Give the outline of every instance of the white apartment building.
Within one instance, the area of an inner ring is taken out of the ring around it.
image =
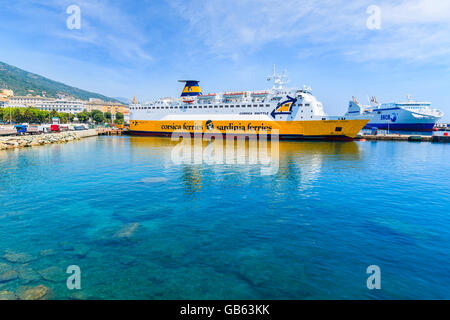
[[[48,98],[37,96],[18,96],[14,97],[9,97],[8,107],[34,107],[43,110],[51,111],[54,110],[58,112],[63,112],[75,114],[83,111],[86,107],[85,102],[83,101],[72,99],[58,99]]]
[[[75,114],[83,111],[86,107],[85,102],[78,100],[73,100],[66,99],[62,100],[55,100],[43,101],[35,106],[41,110],[45,110],[50,111],[55,110],[58,112],[62,112]]]
[[[22,107],[27,107],[31,106],[34,107],[41,103],[41,102],[51,100],[48,98],[46,98],[38,96],[15,96],[7,98],[9,99],[8,106],[13,108]]]

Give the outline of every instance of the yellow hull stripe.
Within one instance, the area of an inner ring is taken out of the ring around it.
[[[369,120],[325,120],[303,121],[254,121],[222,120],[204,121],[200,120],[194,121],[169,121],[147,120],[134,120],[130,122],[130,131],[136,131],[152,133],[170,133],[179,130],[191,132],[224,133],[249,134],[256,134],[266,132],[270,134],[274,129],[279,131],[274,134],[287,135],[312,136],[345,136],[353,139]]]

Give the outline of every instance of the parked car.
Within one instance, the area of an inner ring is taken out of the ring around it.
[[[52,124],[50,127],[51,132],[60,132],[60,126],[56,124]]]
[[[74,129],[78,131],[81,130],[87,130],[86,126],[81,124],[79,125],[74,125]]]

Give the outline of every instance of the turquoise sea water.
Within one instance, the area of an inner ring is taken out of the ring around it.
[[[175,164],[170,160],[174,143],[166,138],[124,137],[95,137],[63,145],[52,145],[0,152],[0,271],[17,270],[19,276],[0,283],[0,289],[18,293],[25,286],[45,285],[53,290],[55,298],[110,299],[441,299],[450,299],[450,198],[450,144],[391,142],[280,142],[279,171],[274,175],[261,175],[260,165],[204,164]],[[67,290],[65,268],[70,265],[79,265],[82,273],[82,291]],[[381,290],[368,290],[366,269],[370,264],[381,267]],[[8,253],[26,254],[25,258],[16,263],[1,257]]]

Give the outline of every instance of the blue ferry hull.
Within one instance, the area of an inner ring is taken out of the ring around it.
[[[377,128],[381,130],[406,131],[432,131],[435,125],[435,123],[390,123],[389,125],[386,123],[368,123],[364,128],[364,129],[368,129]]]

